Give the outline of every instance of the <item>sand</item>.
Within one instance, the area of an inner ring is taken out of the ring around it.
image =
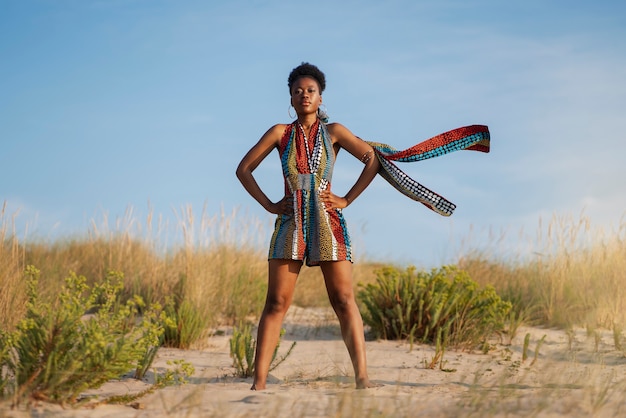
[[[294,340],[297,344],[289,357],[271,373],[267,390],[259,392],[250,391],[252,378],[235,378],[229,351],[230,328],[223,328],[220,333],[209,338],[201,350],[161,349],[153,365],[158,374],[170,360],[184,359],[196,368],[188,384],[164,388],[125,405],[94,405],[73,409],[45,403],[39,403],[11,411],[6,404],[0,404],[0,417],[86,417],[93,418],[116,417],[336,417],[410,417],[417,416],[440,417],[474,416],[605,417],[626,416],[626,356],[624,351],[616,349],[612,334],[606,331],[591,334],[580,328],[568,333],[562,330],[521,327],[513,339],[495,338],[488,353],[451,351],[445,353],[444,362],[433,369],[425,368],[434,356],[435,346],[401,341],[367,341],[367,351],[370,379],[384,386],[366,390],[355,390],[352,368],[333,313],[329,309],[292,307],[284,324],[286,331],[279,354],[284,354]],[[85,395],[95,397],[138,393],[148,387],[149,383],[127,378],[109,382]],[[528,333],[531,339],[524,360],[524,338]]]

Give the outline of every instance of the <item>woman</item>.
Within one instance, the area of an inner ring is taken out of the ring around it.
[[[317,67],[304,62],[289,73],[288,82],[291,102],[298,118],[292,124],[278,124],[270,128],[242,159],[236,171],[237,176],[247,191],[269,212],[278,215],[269,250],[269,279],[266,302],[258,327],[254,380],[251,390],[262,390],[266,388],[266,382],[273,353],[279,340],[283,319],[292,301],[297,278],[303,263],[321,268],[330,302],[339,320],[342,334],[354,368],[356,387],[362,389],[375,386],[369,379],[367,373],[363,322],[357,306],[353,289],[350,239],[341,210],[351,204],[371,182],[379,170],[379,162],[369,144],[358,138],[342,125],[337,123],[326,124],[325,115],[320,110],[326,77]],[[285,196],[277,202],[272,202],[255,181],[253,171],[275,148],[279,153],[285,179]],[[352,188],[343,196],[336,195],[331,189],[332,170],[336,156],[341,147],[364,163],[364,168]]]

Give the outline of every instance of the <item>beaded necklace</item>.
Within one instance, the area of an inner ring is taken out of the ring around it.
[[[305,151],[307,159],[307,165],[310,173],[315,173],[319,167],[322,157],[322,149],[321,144],[322,142],[320,137],[321,133],[321,129],[319,129],[319,120],[317,120],[311,127],[311,139],[308,138],[302,126],[299,121],[297,123],[299,128],[300,138],[297,139],[303,141],[305,146]]]

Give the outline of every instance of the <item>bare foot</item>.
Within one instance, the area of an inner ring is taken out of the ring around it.
[[[250,390],[254,391],[258,391],[265,390],[267,386],[254,383],[250,389]]]
[[[356,389],[364,389],[382,387],[383,385],[384,384],[375,383],[368,380],[365,380],[361,381],[357,381],[356,385]]]

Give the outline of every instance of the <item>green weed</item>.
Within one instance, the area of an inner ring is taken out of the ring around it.
[[[528,353],[531,335],[530,333],[527,333],[525,336],[523,344],[522,357],[522,362],[526,361],[528,357]]]
[[[202,310],[197,306],[199,302],[194,302],[195,299],[186,294],[189,292],[186,279],[183,275],[179,280],[173,290],[173,295],[165,297],[165,303],[164,312],[166,320],[164,322],[163,345],[169,347],[187,349],[206,335],[209,326],[212,321],[210,315],[207,315],[206,309]]]
[[[543,344],[544,343],[547,336],[544,334],[540,340],[538,341],[534,352],[534,356],[532,361],[530,365],[532,365],[531,366],[535,364],[539,357],[539,355],[540,349]]]
[[[239,377],[251,377],[254,373],[254,359],[256,347],[256,341],[252,336],[252,326],[249,324],[241,325],[233,328],[233,335],[230,340],[230,355],[233,360],[233,366],[236,370],[235,374]],[[278,358],[278,352],[285,330],[282,328],[279,341],[274,351],[271,362],[270,371],[274,370],[277,367],[289,356],[296,345],[295,340],[291,345],[287,352],[282,356]]]
[[[4,398],[11,397],[15,406],[26,399],[50,401],[63,404],[76,402],[80,393],[88,389],[95,388],[112,379],[117,378],[145,363],[147,354],[158,344],[162,329],[158,321],[160,306],[144,307],[141,298],[132,299],[123,304],[119,301],[122,279],[118,273],[110,273],[102,282],[90,288],[86,283],[86,279],[73,273],[67,277],[58,297],[58,304],[40,302],[37,288],[40,272],[33,267],[28,267],[26,271],[28,294],[25,317],[18,323],[15,332],[3,331],[0,337],[0,367],[3,371],[0,381],[0,396]],[[138,311],[141,306],[144,311],[143,317],[139,318]]]

